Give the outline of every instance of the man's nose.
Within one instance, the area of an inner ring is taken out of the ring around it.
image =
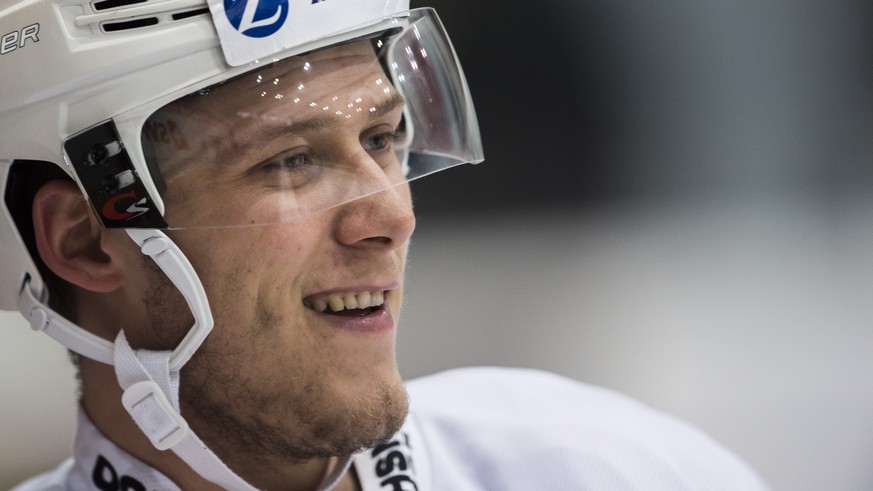
[[[399,173],[399,169],[384,169],[371,159],[365,151],[357,157],[363,170],[357,178],[367,180],[376,192],[352,201],[341,206],[336,218],[335,235],[338,242],[348,246],[381,248],[392,250],[400,247],[408,241],[415,227],[415,218],[412,206],[409,184],[402,178],[391,178],[386,172],[395,172]]]

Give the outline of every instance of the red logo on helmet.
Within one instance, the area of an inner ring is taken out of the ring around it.
[[[137,199],[135,192],[131,190],[129,192],[117,195],[106,202],[102,210],[103,216],[108,219],[116,221],[127,220],[137,217],[145,213],[150,210],[145,206],[147,199],[145,198]],[[124,211],[119,211],[119,203],[127,199],[134,200]]]

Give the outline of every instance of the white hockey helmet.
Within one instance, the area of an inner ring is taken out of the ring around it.
[[[47,293],[33,248],[28,248],[29,190],[37,174],[45,173],[46,164],[73,177],[105,227],[162,229],[246,225],[232,214],[209,217],[188,213],[189,207],[215,197],[206,167],[227,165],[214,156],[255,152],[253,148],[277,137],[271,126],[294,124],[281,117],[281,105],[307,106],[337,118],[378,109],[369,100],[336,100],[323,92],[309,91],[308,80],[317,80],[319,70],[297,56],[351,40],[370,39],[385,71],[384,91],[394,90],[403,104],[403,120],[394,146],[403,170],[403,178],[377,184],[356,179],[356,170],[326,156],[318,164],[318,178],[329,184],[316,192],[296,193],[297,182],[271,182],[289,195],[269,220],[288,221],[460,163],[482,161],[483,155],[474,110],[461,68],[438,19],[430,9],[408,11],[408,0],[73,0],[20,0],[0,9],[0,187],[4,192],[0,222],[0,309],[15,310],[26,282],[35,298],[45,301]],[[155,143],[185,144],[177,125],[187,125],[189,131],[209,132],[212,149],[186,149],[202,158],[162,158],[153,148]],[[172,102],[185,98],[237,99],[241,102],[222,114],[176,110],[170,120],[160,118],[161,111],[174,111]],[[222,83],[248,76],[254,85],[246,96],[222,94]]]

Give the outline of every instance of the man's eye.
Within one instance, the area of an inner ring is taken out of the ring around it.
[[[367,151],[379,151],[391,149],[395,142],[402,140],[402,131],[381,133],[365,138],[362,143],[364,147]]]
[[[265,170],[273,171],[278,170],[298,170],[312,163],[309,157],[306,153],[295,153],[293,154],[282,154],[265,164]]]
[[[298,147],[276,155],[257,166],[255,175],[264,186],[277,189],[295,189],[309,184],[318,178],[322,170],[322,166],[318,165],[314,155],[309,148],[302,148]]]

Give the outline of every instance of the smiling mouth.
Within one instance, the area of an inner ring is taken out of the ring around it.
[[[383,310],[386,291],[376,291],[374,292],[362,292],[355,294],[349,294],[343,295],[337,294],[333,294],[322,297],[304,300],[304,304],[309,308],[317,312],[332,315],[352,317],[362,317]]]

